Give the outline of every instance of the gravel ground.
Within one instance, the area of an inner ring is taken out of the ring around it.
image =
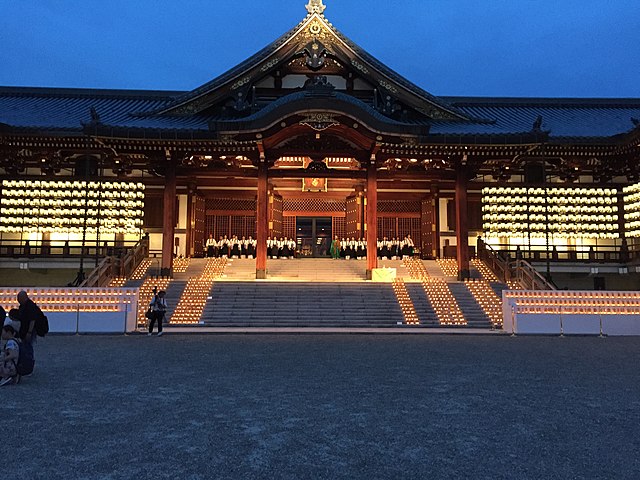
[[[99,479],[144,478],[208,479],[217,478],[314,479],[318,478],[417,479],[455,478],[476,479],[640,479],[640,338],[463,336],[325,335],[167,335],[163,337],[129,336],[50,336],[36,345],[37,373],[19,385],[0,388],[0,400],[4,406],[0,447],[2,478],[47,479]]]

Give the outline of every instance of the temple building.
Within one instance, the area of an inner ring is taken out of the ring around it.
[[[470,259],[479,254],[499,260],[525,259],[547,271],[564,261],[572,264],[606,262],[630,270],[638,254],[635,239],[640,232],[640,99],[596,99],[437,97],[396,73],[348,38],[327,20],[323,0],[309,0],[304,20],[269,45],[230,70],[191,91],[149,91],[0,87],[0,256],[61,253],[91,246],[96,257],[147,238],[149,251],[157,254],[163,274],[171,275],[175,258],[203,256],[207,237],[256,238],[255,278],[268,277],[267,238],[295,239],[297,256],[329,256],[328,246],[334,237],[367,240],[366,267],[369,276],[378,267],[377,240],[410,236],[421,259],[456,258],[458,279],[469,277]]]

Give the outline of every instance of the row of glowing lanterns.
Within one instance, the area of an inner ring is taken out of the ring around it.
[[[452,294],[447,283],[443,281],[425,281],[422,284],[431,305],[441,325],[465,325],[467,323]]]
[[[96,191],[92,190],[10,190],[6,187],[3,187],[3,196],[9,198],[20,198],[35,199],[42,198],[46,199],[50,198],[87,199],[113,199],[134,200],[144,198],[144,191],[141,190],[128,192],[120,190],[100,190]]]
[[[636,315],[640,314],[640,308],[621,307],[597,307],[591,308],[587,307],[551,306],[519,306],[514,309],[514,313],[519,314],[560,314],[605,315]]]
[[[120,200],[102,199],[98,200],[68,199],[53,199],[49,198],[43,199],[28,197],[30,198],[11,198],[7,197],[2,199],[2,205],[9,207],[22,207],[27,206],[41,208],[53,208],[58,209],[75,207],[84,209],[88,207],[98,207],[102,210],[113,209],[142,209],[145,203],[141,200],[132,200],[124,199]]]
[[[529,197],[511,196],[507,195],[503,196],[497,196],[485,195],[482,202],[489,204],[499,203],[517,205],[517,204],[534,205],[565,206],[571,205],[577,202],[583,205],[617,205],[617,199],[609,197],[581,197],[577,196],[573,197]]]
[[[402,278],[395,278],[392,285],[395,295],[403,313],[405,324],[410,325],[418,325],[420,322],[412,302],[406,289],[406,287]]]
[[[602,298],[633,300],[640,302],[640,292],[587,291],[516,291],[518,292],[508,291],[506,297],[517,299],[537,299],[541,300],[552,299],[572,299],[576,298],[587,299],[604,299]]]
[[[170,323],[175,324],[196,324],[200,321],[208,296],[213,285],[213,280],[203,280],[192,278],[188,282],[174,313],[171,318]]]
[[[223,258],[209,258],[200,277],[192,278],[189,280],[172,317],[169,323],[176,324],[195,324],[199,323],[209,295],[215,279],[223,275],[227,260]]]
[[[430,277],[424,265],[421,260],[413,257],[408,257],[403,260],[403,264],[404,264],[411,278],[421,280]]]
[[[502,310],[501,301],[491,287],[486,281],[466,281],[465,284],[468,289],[487,316],[488,316],[494,327],[502,326]]]
[[[510,213],[517,212],[528,214],[537,213],[565,213],[569,214],[573,213],[590,214],[617,213],[618,209],[617,205],[603,206],[602,205],[592,206],[578,204],[554,206],[545,207],[544,205],[515,204],[497,203],[485,204],[482,208],[483,212],[506,212]]]
[[[121,312],[129,310],[132,303],[133,292],[124,294],[120,291],[109,289],[95,290],[97,289],[84,289],[80,294],[77,289],[70,289],[66,291],[59,289],[37,289],[29,292],[31,298],[44,310],[48,312]],[[4,305],[11,305],[15,303],[15,299],[17,294],[17,291],[0,291],[0,301]]]
[[[530,231],[512,224],[485,224],[483,228],[485,232],[484,237],[488,239],[494,239],[507,238],[520,239],[529,237],[539,239],[546,238],[546,234],[544,226],[538,226],[537,230],[531,228]],[[556,239],[574,239],[578,238],[607,239],[614,239],[619,238],[619,233],[609,233],[600,231],[588,232],[581,232],[575,230],[567,232],[550,231],[550,234]]]
[[[483,218],[492,222],[516,221],[527,222],[533,223],[549,221],[550,222],[560,222],[565,223],[569,222],[573,223],[580,222],[581,225],[599,225],[605,223],[611,224],[618,221],[618,217],[611,215],[594,215],[558,214],[542,215],[536,214],[528,215],[508,213],[501,213],[497,214],[493,213],[484,215]]]
[[[0,201],[0,232],[13,233],[47,231],[55,233],[70,233],[95,232],[99,229],[102,234],[115,234],[138,233],[143,224],[144,210],[144,184],[140,182],[95,182],[75,181],[3,180],[3,195]]]
[[[628,237],[640,237],[640,183],[638,183],[624,188],[623,191],[625,195],[624,199],[625,203],[625,232]]]
[[[33,208],[9,208],[1,207],[0,214],[11,216],[15,215],[22,216],[27,216],[33,219],[43,219],[50,215],[63,218],[73,218],[78,219],[79,216],[87,216],[94,219],[98,217],[103,217],[109,219],[121,218],[125,219],[132,218],[138,218],[143,216],[143,209],[135,210],[121,209],[117,210],[113,209],[98,210],[90,209],[38,209],[36,217]]]
[[[141,182],[96,182],[92,181],[88,182],[84,181],[57,181],[35,180],[2,180],[2,186],[12,189],[29,189],[33,188],[42,190],[46,189],[65,190],[76,190],[85,188],[87,186],[91,189],[116,190],[145,190],[145,185]]]
[[[551,187],[547,188],[533,187],[486,187],[482,189],[483,195],[496,195],[500,196],[509,195],[527,195],[542,196],[546,195],[559,196],[614,196],[618,193],[616,189],[602,188],[565,188]]]
[[[456,277],[458,274],[458,265],[456,259],[448,259],[438,258],[437,262],[443,272],[447,276],[452,276]]]
[[[495,274],[481,261],[476,259],[472,259],[470,263],[479,271],[483,279],[487,281],[494,282],[498,282],[499,280]]]

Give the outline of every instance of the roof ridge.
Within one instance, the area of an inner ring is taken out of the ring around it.
[[[454,105],[465,104],[496,106],[539,106],[546,105],[561,108],[567,106],[588,106],[592,107],[600,105],[610,107],[617,105],[627,107],[631,105],[640,105],[640,98],[636,98],[628,97],[624,98],[602,97],[598,98],[584,97],[506,97],[472,96],[443,96],[439,97]]]
[[[106,89],[54,87],[44,87],[0,86],[0,96],[29,96],[52,97],[67,97],[112,98],[143,97],[147,99],[153,98],[157,99],[170,100],[176,96],[185,93],[182,91],[158,90]]]

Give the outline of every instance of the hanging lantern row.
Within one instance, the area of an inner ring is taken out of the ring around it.
[[[509,238],[521,238],[528,236],[535,238],[542,238],[549,234],[561,238],[619,238],[618,221],[617,190],[605,188],[530,188],[488,187],[483,189],[483,228],[488,238],[504,237]]]
[[[144,213],[144,184],[139,182],[112,182],[3,180],[0,201],[0,232],[21,232],[26,233],[45,232],[69,234],[86,232],[90,234],[99,232],[103,234],[138,234],[142,228]]]

